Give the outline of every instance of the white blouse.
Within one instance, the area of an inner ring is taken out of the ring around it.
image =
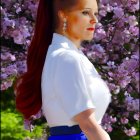
[[[91,108],[95,108],[95,117],[98,123],[100,124],[104,114],[111,100],[111,95],[109,89],[96,70],[93,65],[83,53],[83,52],[76,47],[73,42],[64,36],[60,35],[61,34],[54,33],[51,45],[49,47],[46,57],[42,74],[41,89],[42,87],[42,107],[43,113],[50,127],[57,126],[66,125],[70,126],[79,124],[73,120],[73,117],[81,112]]]

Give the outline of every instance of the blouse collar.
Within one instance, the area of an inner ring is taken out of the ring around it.
[[[79,50],[74,43],[69,39],[66,36],[57,33],[53,33],[53,38],[52,38],[52,46],[54,44],[54,46],[56,46],[56,47],[59,46],[60,43],[62,47],[64,47],[64,48],[68,48],[68,49],[70,48],[73,49],[79,52]],[[56,44],[56,45],[55,45]]]

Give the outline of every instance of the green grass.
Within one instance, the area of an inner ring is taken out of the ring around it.
[[[24,129],[23,123],[23,119],[20,113],[18,112],[17,111],[15,107],[15,98],[12,87],[11,89],[10,87],[8,90],[1,93],[1,139],[4,140],[23,140],[27,137],[34,138],[40,138],[42,136],[43,128],[44,126],[40,123],[36,126],[33,132],[31,132],[27,130]]]

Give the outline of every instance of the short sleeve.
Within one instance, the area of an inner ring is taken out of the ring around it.
[[[74,53],[73,54],[69,53],[61,55],[59,58],[58,58],[56,66],[55,81],[55,88],[57,95],[59,101],[63,109],[67,114],[70,118],[74,118],[73,117],[81,112],[86,110],[90,108],[95,108],[95,107],[92,101],[88,92],[86,83],[85,79],[84,70],[82,67],[81,62],[79,58],[78,54]]]

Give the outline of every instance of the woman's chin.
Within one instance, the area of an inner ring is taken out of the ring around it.
[[[84,38],[84,40],[91,41],[93,38],[93,34],[92,36],[88,36]]]
[[[93,37],[94,33],[92,31],[91,33],[86,35],[85,38],[85,40],[89,40],[89,41],[93,39]]]

